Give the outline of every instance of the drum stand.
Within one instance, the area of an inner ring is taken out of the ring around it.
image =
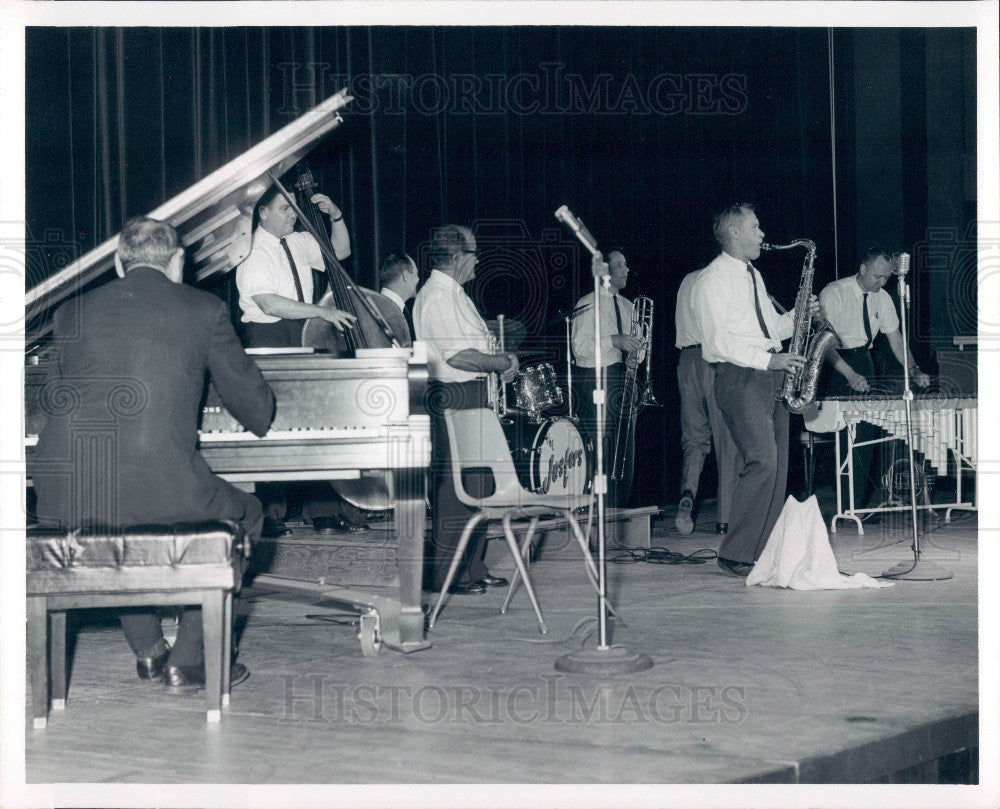
[[[567,386],[567,418],[573,420],[573,395],[572,372],[572,338],[571,333],[572,311],[565,316],[566,341],[566,356],[567,374],[566,378]]]
[[[907,313],[909,302],[909,289],[904,277],[908,273],[910,256],[906,253],[901,253],[896,270],[898,277],[900,308],[900,328],[903,341],[904,363],[903,397],[905,408],[909,470],[910,507],[912,526],[912,541],[913,560],[900,562],[883,573],[882,578],[921,581],[944,580],[952,578],[953,574],[931,561],[921,559],[917,515],[915,468],[914,463],[912,412],[913,393],[910,386],[909,367],[909,339]]]
[[[622,646],[609,646],[608,641],[608,608],[606,595],[605,512],[605,500],[607,489],[607,477],[604,473],[603,440],[606,403],[603,375],[600,371],[601,367],[600,326],[600,287],[610,288],[610,275],[594,272],[595,380],[594,402],[596,406],[596,424],[597,436],[595,476],[593,489],[597,499],[598,551],[598,622],[599,640],[597,649],[586,649],[561,656],[555,661],[555,668],[560,671],[603,675],[623,674],[650,669],[653,664],[652,659],[644,653],[632,651]],[[581,240],[595,257],[601,254],[581,236]],[[605,274],[607,265],[603,264]]]

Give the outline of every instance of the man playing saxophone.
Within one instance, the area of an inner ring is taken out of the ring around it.
[[[788,455],[788,414],[779,395],[786,371],[801,369],[806,358],[781,351],[781,341],[793,335],[794,314],[779,315],[767,295],[763,279],[750,262],[759,257],[764,236],[751,203],[728,205],[713,218],[713,233],[723,252],[698,275],[692,295],[694,313],[702,338],[702,357],[716,367],[715,394],[717,403],[742,458],[742,469],[733,495],[729,531],[718,552],[718,566],[736,576],[747,576],[765,545],[782,508],[785,496]],[[819,313],[819,302],[811,295],[807,311],[811,317]]]

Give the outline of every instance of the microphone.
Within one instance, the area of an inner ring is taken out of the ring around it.
[[[893,273],[899,276],[905,276],[908,274],[910,262],[910,255],[904,252],[897,254],[893,269]]]

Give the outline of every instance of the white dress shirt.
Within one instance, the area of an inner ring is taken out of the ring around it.
[[[601,286],[600,291],[601,296],[600,305],[601,333],[600,343],[601,357],[601,367],[623,362],[624,354],[621,350],[614,348],[610,338],[618,333],[629,334],[633,315],[633,304],[627,299]],[[572,346],[575,363],[581,367],[594,368],[594,317],[593,304],[594,294],[591,292],[581,298],[575,307],[577,311],[572,320]],[[615,310],[615,298],[618,302],[622,325],[619,331]]]
[[[762,316],[772,338],[764,337],[755,310],[754,284],[747,264],[723,252],[704,269],[694,283],[693,306],[695,317],[700,326],[703,358],[709,362],[727,362],[740,366],[766,370],[770,359],[769,351],[781,351],[781,341],[791,336],[794,326],[794,313],[778,314],[769,298],[762,277],[753,269]]]
[[[693,306],[693,291],[695,282],[702,271],[698,270],[687,274],[682,281],[677,294],[675,314],[676,347],[680,349],[701,344],[702,340],[701,333],[695,314]]]
[[[866,346],[868,342],[863,319],[864,292],[857,282],[857,275],[829,283],[821,292],[820,301],[827,319],[840,339],[843,349],[852,349]],[[893,301],[884,288],[868,294],[869,321],[873,339],[880,333],[891,333],[899,328],[899,321]]]
[[[448,364],[447,360],[461,351],[472,348],[484,353],[494,353],[494,340],[479,312],[462,287],[450,276],[438,270],[433,270],[416,297],[413,310],[413,322],[416,338],[427,343],[429,376],[433,379],[443,382],[463,382],[484,378],[487,373],[460,370]]]
[[[281,319],[265,314],[253,300],[253,296],[270,293],[279,295],[294,301],[298,300],[294,279],[284,250],[278,238],[259,226],[254,232],[251,252],[237,268],[237,283],[243,322],[274,323]],[[304,232],[294,232],[285,238],[296,265],[305,303],[312,303],[314,287],[312,269],[324,270],[323,256],[319,245],[310,233]]]
[[[382,287],[379,293],[388,298],[399,307],[400,311],[405,311],[405,301],[393,290],[387,287]]]

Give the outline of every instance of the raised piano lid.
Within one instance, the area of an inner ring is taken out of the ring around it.
[[[200,181],[150,212],[147,216],[169,222],[179,231],[197,281],[231,270],[250,252],[252,212],[256,203],[272,182],[266,174],[270,169],[277,177],[289,170],[319,138],[343,121],[338,111],[352,100],[345,88]],[[117,234],[62,270],[28,290],[25,297],[25,318],[27,323],[112,269]],[[52,329],[47,318],[28,333],[26,343],[30,346]]]

